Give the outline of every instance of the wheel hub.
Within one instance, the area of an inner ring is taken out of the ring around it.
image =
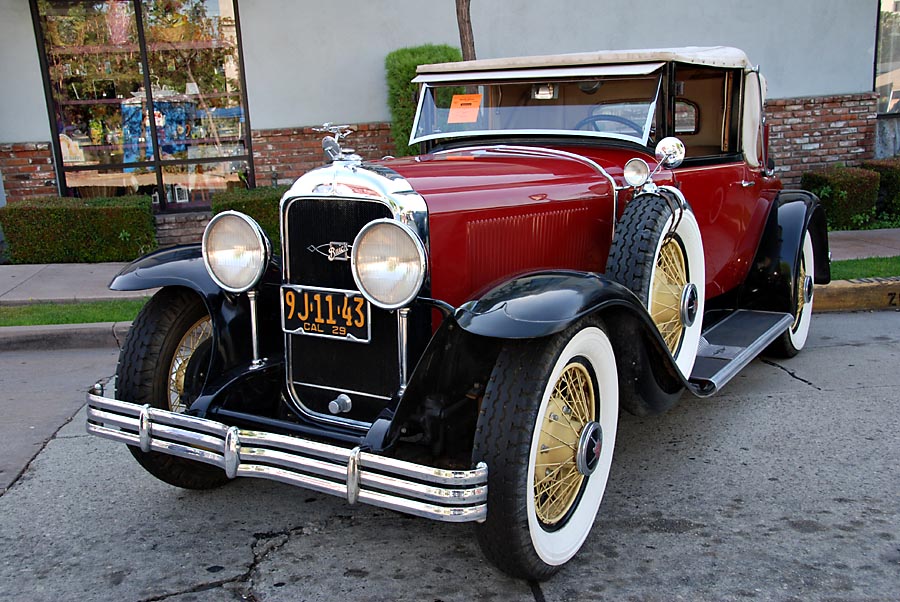
[[[684,327],[689,328],[694,324],[697,314],[699,303],[699,297],[697,288],[694,283],[688,283],[684,288],[681,295],[680,312],[681,320]]]
[[[813,293],[813,280],[811,276],[807,275],[803,281],[803,292],[804,302],[808,304],[812,301]]]
[[[579,473],[585,476],[589,476],[594,472],[598,465],[602,450],[603,440],[602,428],[599,422],[593,421],[587,424],[582,431],[579,440],[578,450],[576,453],[576,462]]]

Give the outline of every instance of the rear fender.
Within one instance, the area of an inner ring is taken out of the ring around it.
[[[793,296],[796,290],[793,284],[798,267],[805,234],[808,230],[812,241],[815,264],[814,283],[827,284],[831,280],[829,251],[825,213],[816,196],[810,192],[799,190],[785,190],[780,192],[772,207],[755,257],[753,266],[741,290],[740,306],[753,309],[788,312],[795,306]]]

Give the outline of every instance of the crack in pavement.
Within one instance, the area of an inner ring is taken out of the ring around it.
[[[770,366],[775,367],[783,371],[793,378],[813,388],[818,391],[824,390],[811,382],[796,375],[796,373],[781,365],[773,361],[761,357],[760,361],[765,364]]]
[[[304,533],[304,527],[300,526],[280,531],[254,533],[250,548],[253,554],[253,558],[246,571],[235,577],[199,584],[192,587],[173,592],[141,599],[139,602],[160,602],[177,596],[208,591],[234,584],[239,588],[233,593],[245,602],[256,602],[258,599],[253,591],[253,583],[252,579],[259,566],[269,555],[282,547],[289,542],[292,536]]]

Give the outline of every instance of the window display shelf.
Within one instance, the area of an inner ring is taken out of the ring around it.
[[[48,54],[52,56],[72,56],[139,53],[141,49],[137,43],[128,43],[119,45],[94,45],[72,46],[60,46],[49,49]],[[147,43],[148,51],[198,50],[221,49],[237,49],[236,42],[225,40],[199,40],[195,41],[178,41],[172,42],[164,41]]]

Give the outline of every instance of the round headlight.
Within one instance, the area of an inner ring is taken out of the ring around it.
[[[351,265],[353,277],[362,294],[376,306],[386,309],[397,309],[409,303],[418,293],[424,281],[426,266],[425,250],[419,238],[408,226],[390,219],[380,219],[369,223],[359,232],[353,243],[351,255]]]
[[[624,179],[631,187],[639,187],[646,183],[650,173],[649,165],[643,160],[639,158],[632,158],[624,165]]]
[[[264,272],[270,253],[270,245],[260,226],[250,217],[234,211],[225,211],[214,216],[205,229],[202,240],[202,252],[205,265],[212,279],[224,290],[234,293],[242,293],[256,285]]]

